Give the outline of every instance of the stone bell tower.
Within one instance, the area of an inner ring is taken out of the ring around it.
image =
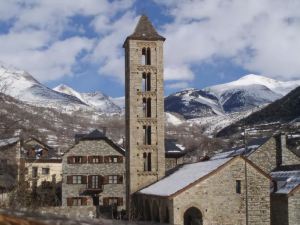
[[[140,18],[133,34],[127,37],[123,46],[125,49],[125,101],[126,109],[125,113],[126,123],[126,135],[127,189],[127,207],[130,206],[130,196],[144,187],[149,185],[162,178],[165,174],[165,159],[164,136],[164,100],[163,77],[163,46],[165,38],[159,35],[147,17],[143,14]]]

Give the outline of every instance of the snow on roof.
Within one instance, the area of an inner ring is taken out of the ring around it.
[[[277,182],[277,189],[276,193],[283,194],[288,194],[298,186],[300,185],[300,170],[296,170],[294,171],[280,171],[272,172],[271,175],[273,179]]]
[[[177,192],[196,181],[214,171],[227,162],[233,158],[227,158],[223,159],[202,162],[194,163],[185,165],[180,168],[174,173],[147,187],[138,192],[140,193],[150,195],[163,196],[169,196]]]
[[[17,137],[13,137],[15,138],[4,139],[0,140],[0,147],[4,147],[8,145],[10,145],[15,143],[20,139]]]
[[[225,158],[232,157],[240,155],[248,156],[252,153],[257,149],[269,139],[269,137],[265,137],[267,138],[260,138],[252,140],[247,144],[247,148],[245,151],[245,147],[240,147],[234,148],[229,151],[225,151],[220,153],[218,153],[211,157],[211,160],[220,159]]]

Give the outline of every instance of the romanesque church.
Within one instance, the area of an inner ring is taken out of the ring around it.
[[[163,49],[165,38],[159,35],[147,17],[142,15],[132,35],[128,36],[124,42],[125,56],[126,150],[126,206],[130,219],[150,221],[180,225],[276,225],[297,225],[300,220],[300,193],[299,170],[296,171],[298,181],[288,187],[285,193],[279,192],[289,181],[284,182],[280,185],[272,177],[272,173],[279,168],[283,171],[276,172],[287,174],[284,166],[293,164],[299,169],[300,161],[300,157],[288,150],[277,146],[283,146],[284,138],[275,136],[267,140],[254,150],[236,152],[232,154],[217,156],[204,161],[177,166],[166,174],[165,159],[164,114],[164,60]],[[291,208],[289,198],[294,198]],[[288,155],[286,161],[283,160],[284,155]],[[282,210],[287,206],[291,210]]]

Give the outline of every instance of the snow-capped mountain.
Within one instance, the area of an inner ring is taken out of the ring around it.
[[[8,69],[2,66],[0,68],[0,91],[15,98],[20,100],[29,104],[40,106],[44,106],[56,108],[64,106],[65,108],[74,109],[83,108],[87,105],[81,101],[76,97],[64,94],[54,91],[40,83],[35,79],[28,73],[24,71],[20,70],[16,70]]]
[[[219,85],[208,87],[201,90],[193,89],[187,89],[168,96],[165,100],[165,109],[166,111],[179,113],[188,119],[192,118],[219,115],[223,115],[229,113],[246,111],[264,105],[268,104],[282,97],[295,88],[300,85],[300,80],[294,81],[279,81],[262,76],[251,74],[243,77],[235,81]]]
[[[76,91],[67,85],[62,84],[52,89],[55,91],[72,96],[76,97],[87,105],[95,109],[96,110],[107,113],[119,113],[121,112],[121,108],[112,101],[111,98],[100,92],[99,91],[91,93],[80,93]]]
[[[0,66],[0,92],[13,97],[26,103],[32,105],[44,107],[54,108],[60,111],[69,112],[80,110],[87,111],[94,111],[97,113],[120,113],[121,109],[111,101],[109,97],[100,92],[88,93],[80,93],[67,86],[61,85],[57,87],[53,90],[45,86],[36,80],[33,76],[26,72],[12,67]]]

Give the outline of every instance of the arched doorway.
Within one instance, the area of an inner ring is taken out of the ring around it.
[[[201,211],[197,208],[196,207],[192,207],[188,209],[187,209],[185,213],[184,214],[184,225],[201,225],[203,224],[202,215]]]

